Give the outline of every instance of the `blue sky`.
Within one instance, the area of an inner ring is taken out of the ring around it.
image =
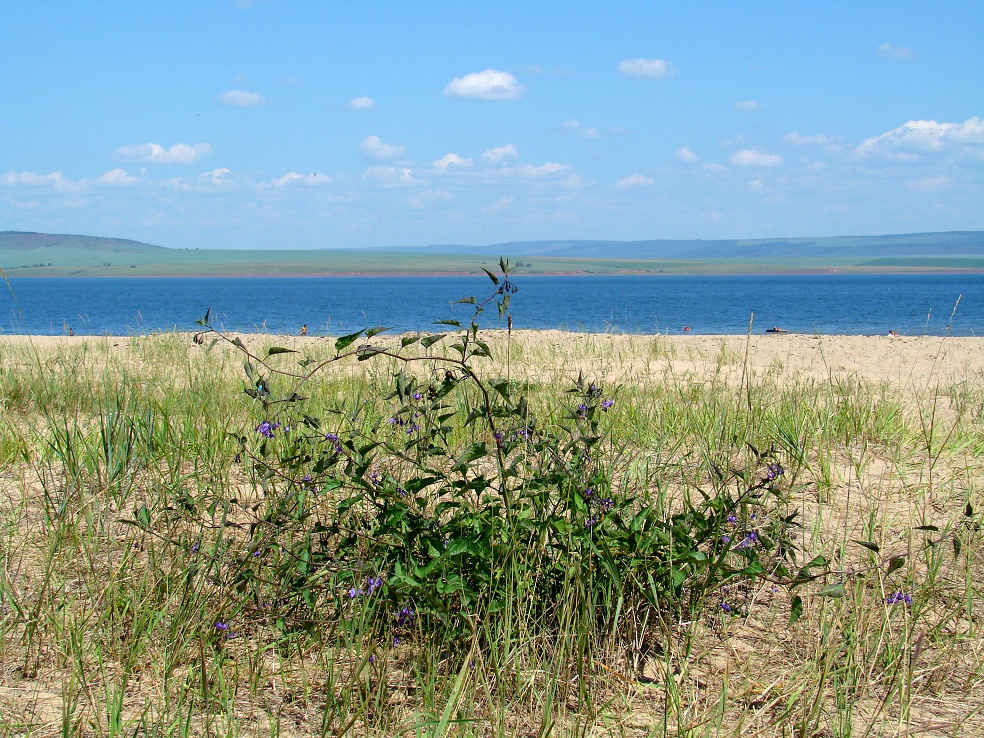
[[[0,229],[118,236],[177,248],[318,248],[497,242],[539,239],[760,238],[984,229],[984,2],[833,2],[503,2],[484,4],[436,2],[303,2],[288,0],[168,2],[62,2],[7,0],[0,7]]]

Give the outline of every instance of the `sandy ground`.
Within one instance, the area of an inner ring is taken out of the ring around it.
[[[901,389],[930,389],[934,386],[984,378],[984,337],[824,336],[801,334],[753,334],[750,339],[741,336],[687,335],[665,336],[574,333],[550,330],[512,332],[514,367],[530,372],[553,372],[599,374],[609,380],[624,380],[643,373],[670,372],[678,377],[701,376],[727,367],[729,374],[743,371],[746,359],[751,376],[773,375],[788,380],[811,378],[819,380],[842,379],[854,376],[876,382],[886,382]],[[0,346],[31,346],[44,353],[87,342],[101,345],[124,356],[135,337],[0,336]],[[238,334],[248,347],[279,345],[303,352],[320,344],[328,349],[333,339],[322,336],[287,336]],[[498,357],[504,356],[505,331],[487,331],[479,335],[491,344]],[[379,345],[398,345],[396,337],[382,335],[372,340]],[[187,334],[189,348],[194,345]]]

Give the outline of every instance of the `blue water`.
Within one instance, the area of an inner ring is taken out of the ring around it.
[[[516,277],[519,292],[513,296],[511,310],[516,328],[553,328],[597,332],[679,333],[685,325],[695,334],[745,334],[753,312],[755,333],[775,325],[793,332],[833,334],[885,334],[890,328],[907,335],[949,333],[953,335],[984,335],[984,274],[958,275],[639,276],[551,277]],[[296,333],[304,322],[312,335],[334,334],[382,324],[397,331],[440,330],[432,321],[449,317],[466,322],[471,316],[470,306],[450,303],[468,294],[483,299],[493,287],[486,277],[317,277],[233,278],[11,278],[12,294],[4,288],[0,294],[0,332],[57,335],[73,329],[76,335],[97,334],[123,335],[172,330],[196,330],[195,322],[209,307],[214,325],[229,330]],[[487,327],[496,326],[494,310],[482,317]]]

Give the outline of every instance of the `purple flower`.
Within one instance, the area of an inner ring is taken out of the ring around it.
[[[368,589],[366,593],[371,594],[383,584],[383,579],[380,577],[375,578],[369,577],[367,580],[367,585]]]
[[[731,540],[730,536],[725,535],[720,538],[721,542],[725,544],[730,544]]]
[[[229,626],[225,623],[220,621],[214,624],[215,629],[221,632],[226,632],[229,630]]]
[[[603,412],[607,412],[610,408],[614,406],[615,403],[613,399],[606,399],[601,403],[601,408]]]
[[[263,438],[274,438],[274,431],[280,427],[280,423],[276,422],[272,423],[268,421],[264,420],[255,429]]]
[[[732,514],[727,517],[727,522],[733,525],[737,523],[737,517],[733,514]]]
[[[785,471],[783,467],[776,463],[770,463],[767,467],[767,472],[766,476],[768,480],[773,480],[780,476],[784,475]]]
[[[593,498],[596,493],[594,489],[589,487],[584,490],[583,494],[584,498],[589,499]]]
[[[416,400],[421,400],[422,398],[422,394],[416,391],[413,395],[413,399]]]
[[[727,602],[723,602],[720,606],[720,609],[724,612],[729,614],[733,612],[733,608]]]
[[[400,627],[410,624],[413,620],[415,616],[414,610],[408,606],[406,606],[401,609],[397,615],[397,625]]]
[[[890,605],[900,604],[911,605],[913,601],[911,595],[899,591],[892,594],[886,599],[886,603]]]

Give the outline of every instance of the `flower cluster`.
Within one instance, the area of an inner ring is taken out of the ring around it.
[[[773,480],[785,474],[785,470],[779,463],[771,463],[767,465],[766,478],[769,480]]]
[[[913,599],[910,595],[900,591],[897,591],[886,598],[886,603],[889,605],[901,604],[908,605],[912,605]]]
[[[281,424],[278,422],[272,422],[264,420],[256,427],[255,431],[263,437],[266,438],[274,438],[274,431],[280,428]]]
[[[224,636],[228,639],[232,639],[237,637],[236,633],[230,629],[228,624],[224,622],[219,621],[214,624],[215,629]]]
[[[353,587],[347,593],[348,599],[354,599],[361,595],[370,595],[383,585],[383,581],[382,577],[369,577],[366,584],[366,588],[364,589]]]
[[[413,610],[409,606],[405,606],[397,613],[396,618],[398,627],[402,627],[410,625],[413,621],[415,614]]]
[[[325,433],[325,440],[326,440],[333,444],[336,453],[341,454],[343,450],[343,448],[340,437],[334,433]]]
[[[591,529],[603,520],[606,513],[614,508],[614,502],[612,498],[602,498],[593,487],[588,487],[582,492],[582,496],[588,504],[589,511],[589,515],[585,523],[586,529]]]

